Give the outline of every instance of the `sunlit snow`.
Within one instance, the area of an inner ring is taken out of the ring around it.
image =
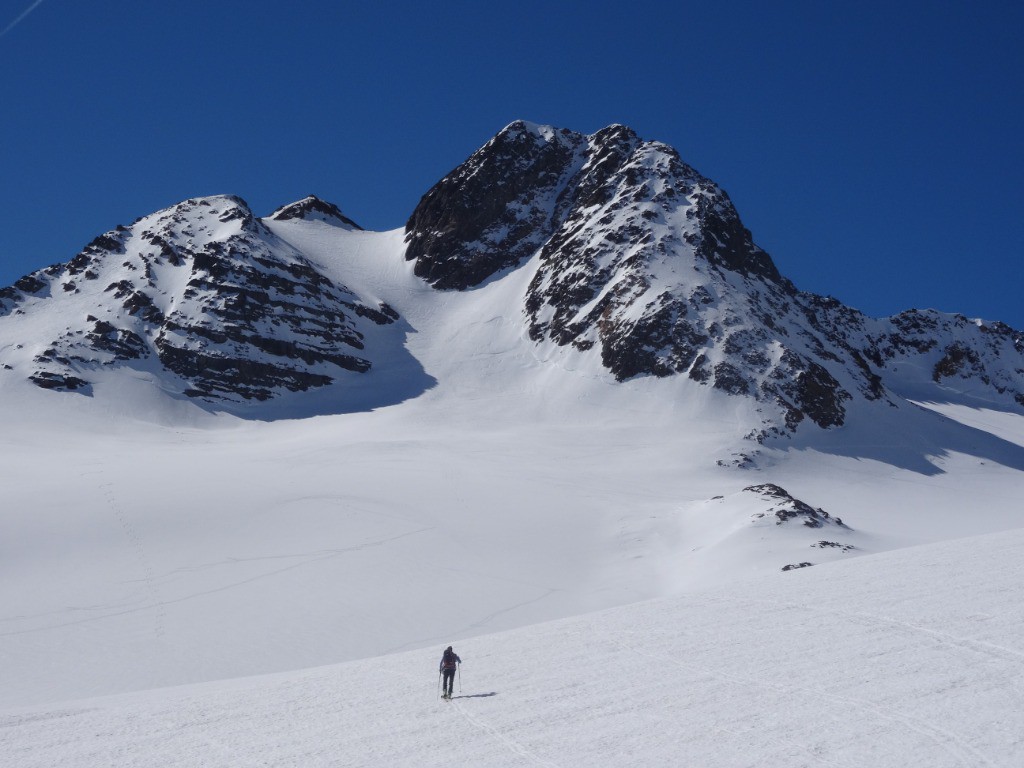
[[[3,576],[0,582],[0,760],[6,765],[499,765],[1017,766],[1024,758],[1019,730],[1022,617],[1019,607],[1024,418],[996,406],[982,411],[961,398],[897,407],[883,424],[853,410],[846,426],[828,432],[811,428],[766,449],[742,439],[759,420],[756,403],[679,378],[614,381],[595,356],[528,339],[516,303],[537,266],[531,263],[474,291],[438,293],[418,280],[401,256],[402,234],[340,230],[325,221],[263,221],[273,232],[364,298],[390,303],[403,318],[401,346],[375,359],[372,373],[343,383],[347,412],[327,415],[340,390],[282,396],[254,419],[215,413],[159,391],[145,371],[99,378],[93,396],[44,391],[0,371]],[[773,516],[770,502],[746,488],[768,482],[844,524],[817,528]],[[463,658],[462,699],[436,701],[436,657],[451,642]],[[20,338],[33,339],[32,322],[56,322],[17,317]]]

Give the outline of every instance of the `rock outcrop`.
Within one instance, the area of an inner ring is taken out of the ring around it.
[[[1023,404],[1021,334],[1001,324],[988,325],[934,312],[909,312],[884,321],[870,318],[831,299],[799,291],[753,241],[725,191],[682,161],[675,150],[659,142],[643,141],[632,130],[616,124],[589,136],[521,122],[511,124],[428,191],[406,225],[407,259],[414,260],[416,273],[441,290],[468,290],[519,266],[532,270],[532,278],[522,306],[531,339],[598,353],[605,368],[620,381],[642,376],[684,376],[732,395],[757,398],[775,412],[753,436],[759,439],[796,430],[805,419],[824,429],[844,425],[849,403],[855,398],[893,403],[900,388],[897,368],[926,366],[939,384],[959,379]]]
[[[398,316],[391,307],[366,304],[344,286],[332,283],[312,262],[274,236],[239,197],[212,197],[189,200],[98,237],[67,264],[53,266],[23,278],[1,294],[8,312],[36,311],[40,300],[60,294],[79,294],[73,307],[89,306],[85,318],[67,317],[68,325],[34,356],[31,379],[43,388],[85,391],[90,372],[107,365],[144,366],[156,364],[176,375],[183,395],[213,401],[266,400],[283,391],[303,391],[331,383],[340,372],[368,372],[372,363],[363,355],[363,324],[391,324]],[[316,217],[356,228],[336,207],[311,197],[275,212],[277,219]]]
[[[753,240],[725,191],[681,160],[677,151],[616,124],[590,135],[515,121],[429,190],[407,221],[405,257],[417,275],[438,291],[472,291],[521,269],[525,290],[500,312],[520,321],[530,343],[595,357],[615,380],[681,376],[732,396],[757,400],[761,421],[747,436],[760,442],[811,425],[824,430],[843,426],[858,402],[892,406],[952,393],[1015,409],[1024,408],[1024,334],[1005,325],[930,311],[911,310],[887,319],[870,318],[836,300],[800,291]],[[18,370],[41,387],[87,393],[98,369],[113,365],[171,375],[163,388],[211,403],[257,401],[325,386],[341,377],[366,373],[374,363],[366,332],[399,319],[396,309],[359,295],[284,238],[273,230],[311,226],[319,243],[369,237],[335,206],[311,195],[258,220],[239,197],[192,199],[101,235],[70,260],[25,276],[0,292],[0,317],[47,314],[49,321],[31,327],[46,338],[6,340],[0,352],[2,370]]]

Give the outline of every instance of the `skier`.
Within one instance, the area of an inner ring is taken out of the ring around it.
[[[448,646],[443,653],[439,666],[439,673],[443,675],[442,692],[443,690],[443,698],[450,700],[452,697],[452,692],[455,674],[458,667],[461,663],[461,659],[453,650],[451,646]]]

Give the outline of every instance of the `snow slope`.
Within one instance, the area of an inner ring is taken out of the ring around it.
[[[929,717],[903,715],[910,697],[892,678],[909,651],[871,644],[919,632],[883,622],[862,629],[841,612],[868,613],[902,591],[902,567],[934,582],[904,596],[923,603],[880,614],[964,640],[1015,648],[1004,624],[991,636],[976,633],[963,606],[991,602],[997,618],[1013,595],[960,592],[966,574],[887,551],[1024,527],[1019,502],[1024,481],[1024,423],[1015,393],[1021,334],[1003,326],[926,312],[875,321],[829,300],[780,289],[779,324],[765,323],[757,275],[775,282],[764,252],[711,248],[711,267],[688,270],[687,318],[704,320],[716,351],[714,384],[689,374],[618,376],[597,348],[534,331],[529,296],[575,308],[576,294],[531,290],[552,263],[529,249],[485,277],[462,290],[438,290],[417,274],[403,231],[368,233],[313,197],[258,220],[238,198],[195,199],[104,236],[71,262],[31,275],[0,295],[0,709],[34,707],[42,734],[62,701],[219,681],[206,704],[197,688],[178,692],[196,704],[174,709],[175,692],[124,700],[170,725],[133,747],[117,709],[67,719],[66,745],[81,741],[77,727],[111,736],[107,747],[139,762],[226,760],[243,734],[282,752],[275,764],[316,764],[288,749],[320,749],[328,764],[381,749],[381,763],[428,764],[463,744],[439,745],[433,732],[462,713],[492,727],[494,758],[564,764],[602,748],[641,750],[660,719],[682,718],[676,737],[703,764],[716,734],[756,745],[748,755],[735,744],[730,765],[770,749],[842,765],[873,764],[858,749],[979,764],[1017,755],[1015,743],[983,735],[966,747],[931,693]],[[430,698],[410,715],[404,692],[448,641],[483,661],[482,634],[527,627],[522,635],[488,641],[478,692],[438,722]],[[646,655],[680,661],[676,687],[700,693],[682,712],[665,716],[660,678],[669,662],[636,670],[622,701],[606,682],[628,628],[639,630]],[[747,395],[780,362],[808,404],[841,402],[842,420],[785,419],[767,440],[772,400]],[[33,721],[12,714],[9,745],[19,758],[56,756],[35,741]],[[977,569],[1020,539],[1014,535],[950,546]],[[951,689],[950,700],[986,718],[972,691],[991,682],[985,661]],[[660,325],[643,321],[644,334],[605,337],[619,353],[662,350]],[[586,725],[566,697],[549,698],[541,680],[578,688],[602,727]],[[602,282],[568,251],[548,285]],[[173,740],[192,723],[226,750],[198,753]],[[748,239],[722,196],[715,242]],[[771,329],[786,331],[796,349],[823,361],[800,368],[769,338]],[[412,722],[430,755],[409,748],[408,736],[380,739],[389,722]],[[277,672],[290,721],[251,676]],[[356,694],[392,697],[353,715],[354,699],[331,699],[344,680]],[[303,310],[282,326],[278,316],[314,299],[328,314],[345,305],[330,324]],[[341,343],[370,366],[353,371],[330,361]],[[270,703],[243,724],[231,696]],[[800,609],[767,609],[768,595],[788,590]],[[679,595],[577,622],[566,617]],[[685,309],[674,300],[651,311],[669,320]],[[645,280],[642,258],[614,274]],[[354,722],[350,732],[319,718],[321,710]],[[544,714],[504,705],[511,691]],[[630,222],[649,220],[616,193]],[[520,645],[554,649],[523,662]],[[819,388],[830,365],[843,386]],[[362,658],[355,666],[294,673]],[[239,731],[202,730],[209,720]],[[662,698],[643,700],[641,681]],[[926,669],[907,678],[931,685]],[[415,648],[423,653],[372,661]],[[895,666],[870,667],[880,654]],[[743,686],[752,703],[735,703]]]
[[[809,563],[818,564],[915,544],[1020,527],[1019,498],[1024,474],[1024,419],[1013,413],[948,405],[894,407],[884,423],[859,413],[839,430],[802,432],[773,449],[742,439],[759,420],[756,403],[680,377],[616,382],[594,355],[528,338],[525,319],[512,309],[532,276],[527,267],[472,291],[436,293],[400,258],[401,232],[369,233],[332,226],[328,221],[263,220],[273,237],[300,251],[322,274],[342,273],[355,294],[399,308],[405,329],[402,352],[375,355],[373,370],[340,386],[353,413],[265,421],[218,414],[154,388],[150,378],[97,373],[93,396],[41,390],[12,375],[0,375],[0,483],[5,490],[0,513],[0,674],[0,706],[14,706],[310,667],[475,636]],[[264,418],[330,412],[340,393],[336,386],[317,392],[287,393],[260,408]],[[778,519],[773,498],[743,489],[774,482],[797,499],[844,522],[811,527],[807,518]],[[396,349],[376,340],[366,328],[367,348]]]
[[[1024,530],[924,546],[690,593],[456,643],[464,662],[453,702],[437,700],[436,664],[445,640],[416,651],[292,673],[0,712],[0,759],[21,768],[61,766],[452,766],[696,765],[705,768],[830,766],[1011,768],[1024,763],[1024,743],[1018,726],[1024,698],[1019,682],[1024,661],[1024,614],[1019,609]]]
[[[742,445],[749,403],[685,381],[647,380],[614,384],[554,365],[524,373],[521,357],[463,359],[462,376],[445,376],[423,396],[377,411],[272,423],[206,415],[165,425],[129,420],[102,405],[25,385],[5,387],[0,538],[5,545],[0,582],[0,663],[4,680],[0,706],[12,706],[293,669],[373,656],[545,621],[744,577],[777,573],[786,565],[828,562],[914,544],[1018,527],[1024,433],[1020,418],[994,410],[984,418],[1000,425],[1002,438],[917,408],[904,436],[846,429],[846,442],[763,451],[748,470],[719,465],[715,459]],[[777,519],[777,500],[743,488],[774,482],[798,499],[843,521],[810,528],[802,518]],[[440,355],[423,363],[430,373],[455,364]],[[493,379],[509,385],[498,394],[483,385]]]

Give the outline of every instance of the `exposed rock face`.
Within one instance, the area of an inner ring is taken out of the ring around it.
[[[32,359],[35,370],[29,377],[41,387],[79,391],[88,384],[89,372],[105,365],[141,366],[152,360],[178,376],[185,395],[210,400],[265,400],[282,391],[301,391],[331,383],[340,371],[364,372],[370,369],[360,328],[366,323],[388,325],[398,317],[391,307],[368,305],[343,286],[334,284],[303,256],[276,238],[239,197],[215,197],[189,200],[97,238],[70,262],[29,275],[1,294],[5,313],[23,311],[35,300],[59,293],[89,293],[93,309],[80,323],[72,323]],[[326,217],[341,225],[355,227],[335,206],[310,198],[278,210],[278,218]]]
[[[535,252],[551,234],[554,225],[550,216],[577,160],[579,136],[569,131],[535,128],[523,123],[515,123],[495,137],[457,169],[440,181],[424,196],[407,223],[408,243],[406,258],[415,261],[415,272],[437,288],[462,290],[477,285],[504,269],[516,266]]]
[[[88,382],[69,374],[63,374],[41,370],[33,374],[29,379],[42,389],[52,389],[66,391],[75,391],[88,389]]]
[[[311,195],[297,202],[280,207],[271,214],[270,219],[282,221],[295,219],[324,221],[336,225],[351,229],[362,230],[363,228],[344,215],[337,206]]]
[[[812,562],[806,561],[794,564],[788,564],[782,567],[781,571],[785,572],[802,568],[811,567],[814,565]]]
[[[520,268],[528,288],[503,314],[523,321],[526,336],[535,344],[596,357],[615,379],[681,376],[732,396],[756,399],[762,421],[747,437],[761,441],[813,425],[824,430],[843,426],[857,403],[899,406],[908,398],[925,399],[951,392],[1014,408],[1024,408],[1024,335],[1008,326],[930,311],[911,310],[887,319],[873,319],[830,298],[799,291],[753,241],[725,191],[682,161],[675,150],[616,124],[591,135],[515,121],[427,192],[406,223],[406,255],[416,274],[438,290],[470,291]],[[338,207],[310,195],[259,220],[238,197],[192,199],[99,236],[69,262],[34,272],[0,291],[0,319],[17,319],[57,305],[52,322],[33,325],[33,339],[7,338],[0,348],[1,370],[20,370],[40,387],[88,392],[98,370],[111,365],[173,375],[164,388],[211,402],[264,400],[289,391],[304,391],[371,369],[373,354],[365,348],[368,331],[399,319],[394,308],[360,297],[283,238],[312,221],[318,242],[364,237]]]
[[[775,516],[777,525],[782,525],[791,521],[800,521],[805,527],[822,528],[826,526],[834,526],[847,529],[840,518],[834,518],[821,508],[816,508],[794,497],[778,485],[767,483],[744,488],[744,491],[758,495],[772,504],[767,512],[757,514],[758,519],[768,513]],[[819,542],[818,546],[844,546],[833,542]]]
[[[407,223],[407,258],[415,261],[415,271],[438,289],[467,290],[529,261],[533,276],[522,306],[531,339],[598,353],[605,367],[620,381],[639,376],[683,375],[732,395],[753,397],[778,409],[779,419],[768,415],[757,439],[794,430],[806,419],[822,428],[843,426],[851,399],[892,401],[891,375],[901,362],[928,356],[935,382],[964,376],[1024,403],[1020,334],[1002,325],[980,326],[970,341],[963,339],[956,321],[935,313],[906,313],[890,320],[873,320],[830,299],[798,291],[754,242],[725,192],[681,161],[675,149],[642,139],[624,126],[611,126],[590,136],[516,121],[505,129],[428,192]]]
[[[780,486],[771,482],[745,487],[738,492],[715,496],[704,502],[689,503],[681,510],[679,518],[692,543],[688,544],[692,552],[704,551],[702,558],[718,559],[713,550],[719,547],[734,553],[746,551],[752,547],[768,547],[777,566],[784,570],[807,567],[817,563],[834,561],[861,549],[858,543],[870,542],[837,517],[796,497]]]
[[[782,526],[796,522],[802,523],[804,527],[815,529],[830,529],[833,535],[846,536],[850,533],[850,528],[839,518],[831,516],[823,509],[814,507],[794,497],[782,487],[769,483],[743,488],[745,493],[755,494],[770,505],[765,512],[756,513],[753,517],[756,521],[769,516],[775,517],[775,525]],[[847,553],[857,549],[855,545],[829,540],[820,540],[810,545],[811,548]],[[780,570],[785,571],[813,566],[809,560],[783,565]]]

